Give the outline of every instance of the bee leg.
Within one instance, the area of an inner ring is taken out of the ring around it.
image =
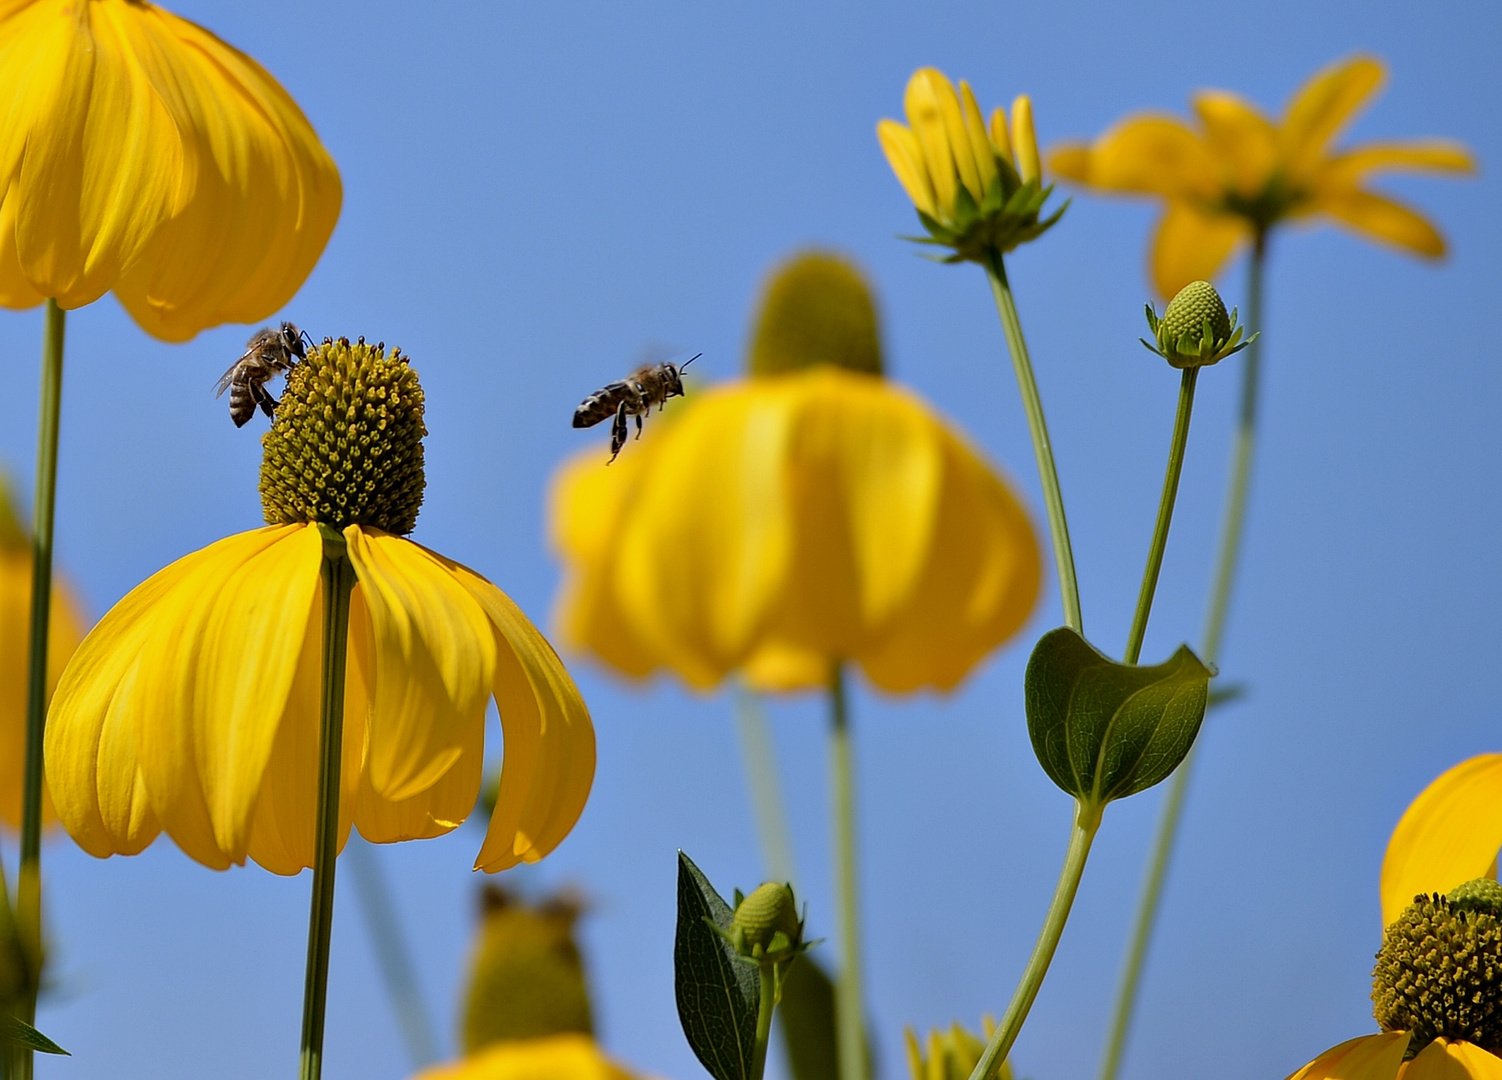
[[[611,438],[611,448],[612,452],[610,462],[614,461],[621,451],[627,438],[628,431],[627,424],[627,404],[623,401],[618,408],[612,423]]]
[[[640,439],[643,428],[643,416],[638,413],[635,417],[636,434],[636,438]]]
[[[252,399],[261,409],[268,418],[273,417],[275,408],[278,403],[276,399],[262,387],[258,385],[252,388]]]

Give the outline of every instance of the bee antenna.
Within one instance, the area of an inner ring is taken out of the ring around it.
[[[300,340],[305,341],[308,346],[316,347],[316,343],[310,334],[305,329],[300,332]]]
[[[680,365],[679,370],[680,373],[685,370],[692,363],[703,355],[702,352],[696,354],[687,361]]]

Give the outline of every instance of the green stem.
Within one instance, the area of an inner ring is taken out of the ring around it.
[[[1062,496],[1040,397],[1001,253],[996,252],[985,266],[1006,337],[1027,418],[1046,506],[1066,625],[1083,635],[1082,617],[1074,561]]]
[[[742,683],[734,687],[734,705],[743,761],[746,769],[768,880],[791,884],[796,884],[791,844],[777,772],[770,730],[759,697]]]
[[[1161,812],[1113,1010],[1112,1020],[1099,1076],[1101,1080],[1117,1080],[1141,985],[1147,951],[1156,925],[1165,881],[1181,822],[1189,783],[1197,756],[1195,746],[1175,771]],[[1241,394],[1220,537],[1200,655],[1205,664],[1214,664],[1218,658],[1229,612],[1232,589],[1239,564],[1249,492],[1259,402],[1261,337],[1245,350]],[[1249,333],[1261,333],[1267,234],[1259,233],[1252,248],[1248,270],[1248,297],[1245,324]]]
[[[1154,532],[1125,652],[1125,663],[1134,665],[1138,662],[1166,546],[1185,454],[1195,389],[1199,367],[1191,367],[1183,370],[1172,440]]]
[[[324,604],[319,786],[300,1063],[300,1080],[319,1080],[321,1073],[338,838],[344,701],[350,598],[355,581],[354,569],[347,557],[344,538],[331,527],[319,525],[325,539],[322,569]]]
[[[55,503],[65,326],[65,313],[53,299],[47,299],[40,389],[36,483],[34,493],[32,590],[29,641],[25,753],[17,901],[18,931],[26,968],[18,1016],[33,1023],[42,963],[40,848],[44,764],[43,750],[48,691],[48,647],[51,609]],[[33,1051],[21,1050],[16,1056],[14,1074],[19,1080],[30,1080],[33,1066]]]
[[[775,964],[764,962],[759,964],[759,980],[760,998],[753,1059],[750,1080],[759,1080],[763,1077],[773,1016],[779,995],[778,976]]]
[[[832,791],[833,802],[836,903],[839,919],[840,963],[836,993],[836,1021],[839,1080],[868,1080],[862,987],[855,839],[855,797],[845,681],[842,664],[835,662],[830,679]]]
[[[1103,806],[1076,800],[1074,821],[1066,855],[1055,892],[1030,958],[1006,1011],[968,1080],[990,1080],[1007,1056],[1037,996],[1067,921],[1093,840],[1100,823]]]

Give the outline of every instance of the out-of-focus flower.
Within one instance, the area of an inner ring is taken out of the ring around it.
[[[339,214],[343,194],[337,169],[298,106],[273,77],[249,57],[192,23],[140,0],[9,0],[0,13],[0,306],[28,308],[51,296],[66,310],[90,303],[111,289],[144,330],[163,340],[182,341],[219,322],[258,322],[284,305],[300,287],[323,251]]]
[[[983,1055],[987,1042],[995,1031],[995,1020],[987,1015],[983,1022],[984,1037],[979,1037],[956,1022],[948,1030],[936,1029],[930,1031],[925,1045],[921,1047],[911,1026],[905,1030],[906,1053],[912,1080],[968,1080]],[[1013,1073],[1008,1059],[996,1069],[995,1080],[1011,1080]]]
[[[567,464],[553,482],[551,520],[566,571],[558,621],[565,641],[630,676],[666,669],[704,690],[739,669],[752,686],[770,691],[825,687],[835,662],[857,662],[876,686],[891,691],[954,687],[979,660],[1019,630],[1037,599],[1041,574],[1037,537],[1011,490],[964,438],[913,394],[873,374],[828,363],[850,352],[832,347],[821,325],[846,325],[853,309],[875,312],[855,270],[827,256],[812,256],[779,273],[804,275],[801,292],[780,290],[775,277],[755,340],[781,342],[781,360],[754,349],[757,364],[777,371],[688,396],[675,415],[609,469],[595,450]],[[874,325],[862,337],[875,342]]]
[[[414,527],[423,492],[423,398],[415,373],[401,353],[343,339],[316,347],[294,368],[265,443],[260,489],[268,527],[226,538],[173,563],[125,596],[87,637],[64,673],[50,711],[45,759],[58,816],[84,849],[98,856],[138,853],[164,829],[192,858],[217,869],[251,858],[273,872],[292,874],[313,863],[321,684],[324,529],[341,532],[357,579],[351,600],[339,842],[353,825],[375,843],[435,836],[455,828],[472,810],[480,784],[487,701],[497,701],[506,745],[496,808],[476,866],[491,871],[540,858],[560,842],[580,815],[594,774],[594,736],[585,705],[552,648],[505,595],[478,574],[404,538]]]
[[[1475,756],[1447,770],[1426,787],[1405,811],[1390,837],[1381,872],[1381,900],[1385,925],[1394,922],[1418,895],[1447,892],[1466,880],[1495,875],[1498,853],[1502,846],[1502,753]]]
[[[32,579],[32,552],[30,538],[20,521],[8,483],[0,475],[0,819],[13,828],[20,829],[24,764]],[[51,618],[49,623],[48,686],[49,695],[83,636],[85,622],[69,587],[54,580]],[[45,786],[43,792],[44,821],[56,820]]]
[[[1465,145],[1445,139],[1370,143],[1340,151],[1331,144],[1385,80],[1385,66],[1375,57],[1356,56],[1325,67],[1295,93],[1279,124],[1241,96],[1220,90],[1199,92],[1193,99],[1198,128],[1170,115],[1145,112],[1127,117],[1091,144],[1063,143],[1050,149],[1047,166],[1056,176],[1105,192],[1143,195],[1163,200],[1166,207],[1151,245],[1151,274],[1157,290],[1167,298],[1192,280],[1212,278],[1239,247],[1259,240],[1281,222],[1326,218],[1365,237],[1428,258],[1443,256],[1446,244],[1437,229],[1419,212],[1364,186],[1370,176],[1400,170],[1464,174],[1474,172],[1475,160]]]
[[[969,85],[961,80],[958,93],[944,74],[933,68],[919,68],[909,80],[904,98],[908,127],[888,118],[878,122],[878,137],[887,158],[930,235],[922,241],[954,249],[948,261],[986,261],[1042,234],[1059,219],[1063,208],[1041,222],[1038,215],[1053,188],[1044,187],[1030,101],[1025,94],[1014,99],[1010,132],[1002,109],[994,109],[988,126]]]
[[[591,1036],[584,1034],[561,1034],[552,1036],[495,1043],[458,1061],[444,1064],[422,1071],[412,1080],[640,1080],[637,1075],[604,1054]]]

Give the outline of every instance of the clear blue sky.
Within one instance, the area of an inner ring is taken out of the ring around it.
[[[1332,1043],[1371,1030],[1368,976],[1379,933],[1377,870],[1390,826],[1427,779],[1469,754],[1502,749],[1502,694],[1490,674],[1502,649],[1497,324],[1502,238],[1499,8],[1461,3],[1049,4],[482,5],[186,0],[176,8],[262,60],[300,101],[341,166],[346,208],[323,262],[285,313],[317,335],[348,333],[400,344],[422,372],[429,397],[429,490],[416,538],[487,573],[545,622],[558,576],[542,536],[542,494],[555,463],[598,436],[569,428],[570,409],[654,343],[702,352],[705,380],[737,373],[756,285],[775,260],[802,244],[832,245],[861,260],[880,291],[891,370],[961,424],[1011,475],[1042,522],[1023,418],[980,271],[931,265],[898,239],[915,221],[876,146],[874,122],[898,111],[907,74],[924,63],[971,81],[984,104],[1031,92],[1043,141],[1094,133],[1136,106],[1183,110],[1194,87],[1228,86],[1274,109],[1318,66],[1360,48],[1389,60],[1392,82],[1354,137],[1459,136],[1481,155],[1478,181],[1393,180],[1388,187],[1427,208],[1454,242],[1448,264],[1426,266],[1330,230],[1282,233],[1273,252],[1265,335],[1268,387],[1245,570],[1222,667],[1251,693],[1211,722],[1126,1075],[1277,1079]],[[900,1030],[1001,1012],[1033,939],[1061,858],[1070,807],[1031,757],[1020,707],[1026,640],[1001,653],[951,698],[855,696],[871,1002],[885,1080],[902,1076]],[[41,1077],[255,1078],[292,1074],[296,1057],[309,879],[204,870],[161,841],[143,857],[98,862],[57,839],[46,848],[58,983],[40,1024],[78,1056],[40,1065]],[[695,698],[670,685],[636,689],[577,665],[599,731],[600,771],[584,820],[531,883],[578,883],[595,901],[585,934],[603,1041],[628,1063],[672,1080],[703,1076],[678,1032],[670,981],[674,850],[685,847],[723,889],[760,881],[759,859],[726,698]],[[61,561],[96,616],[152,571],[219,536],[258,525],[256,430],[235,431],[211,388],[249,332],[229,326],[175,348],[145,338],[109,299],[70,317],[58,518]],[[1079,197],[1059,228],[1010,264],[1059,454],[1092,637],[1120,649],[1150,531],[1178,380],[1139,346],[1149,207]],[[1111,808],[1053,971],[1013,1055],[1022,1076],[1073,1077],[1093,1071],[1160,791]],[[1198,636],[1224,473],[1236,370],[1229,363],[1205,373],[1147,658]],[[481,835],[471,826],[444,840],[381,850],[447,1038],[479,881],[468,869]],[[351,890],[338,898],[327,1056],[330,1079],[399,1080],[407,1071]],[[814,933],[831,927],[823,716],[817,701],[793,701],[773,712]],[[30,489],[40,317],[0,313],[9,384],[0,402],[0,455]],[[1051,583],[1026,641],[1061,620]]]

